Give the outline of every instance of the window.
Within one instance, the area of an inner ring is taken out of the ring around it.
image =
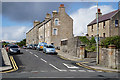
[[[118,20],[115,20],[115,27],[118,27]]]
[[[91,31],[93,32],[93,24],[91,27]]]
[[[59,19],[56,18],[54,24],[55,22],[55,26],[59,25]]]
[[[105,28],[105,20],[103,23],[103,28]]]
[[[53,30],[53,35],[57,35],[57,29],[55,27]]]
[[[38,38],[42,39],[44,37],[41,36]]]
[[[105,37],[105,33],[103,33],[103,37]]]
[[[63,40],[65,41],[61,41],[61,47],[63,45],[67,45],[68,44],[68,40]]]

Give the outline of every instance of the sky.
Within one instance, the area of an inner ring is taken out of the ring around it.
[[[73,33],[75,36],[79,36],[85,34],[83,33],[87,33],[87,24],[88,24],[93,20],[95,19],[96,15],[97,7],[95,2],[2,2],[2,40],[13,40],[20,41],[26,37],[26,32],[32,28],[33,26],[33,22],[34,20],[43,21],[45,17],[46,13],[48,13],[52,14],[53,9],[58,11],[60,4],[64,4],[66,12],[72,19],[73,17]],[[115,10],[118,9],[118,2],[99,2],[98,4],[100,9],[101,9],[102,14],[105,14]]]

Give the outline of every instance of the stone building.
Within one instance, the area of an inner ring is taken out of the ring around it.
[[[73,36],[73,20],[65,11],[65,9],[64,4],[61,4],[59,8],[59,9],[58,13],[57,11],[53,11],[52,14],[52,15],[48,13],[47,13],[44,21],[40,22],[38,22],[38,24],[31,29],[27,34],[26,32],[26,40],[28,43],[29,44],[33,43],[32,44],[34,43],[32,42],[36,43],[43,42],[47,42],[48,44],[52,44],[51,43],[55,45],[56,47],[60,47],[61,43],[61,40],[68,39],[68,38],[72,38]]]
[[[116,10],[111,12],[104,15],[103,16],[100,10],[101,9],[98,9],[98,16],[99,16],[98,20],[99,24],[98,28],[99,32],[99,37],[109,37],[117,35],[120,35],[120,10]],[[90,37],[98,35],[97,34],[97,19],[94,19],[92,22],[87,25],[87,30],[89,38]],[[96,14],[97,16],[97,13]]]
[[[37,44],[39,39],[38,36],[38,29],[37,24],[41,23],[39,22],[41,21],[34,21],[34,23],[33,28],[29,30],[26,34],[26,45],[29,44]]]

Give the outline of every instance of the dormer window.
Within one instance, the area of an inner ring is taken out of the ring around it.
[[[57,26],[59,25],[59,19],[57,17],[54,22],[56,27]]]

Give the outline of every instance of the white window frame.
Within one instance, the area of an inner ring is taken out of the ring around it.
[[[53,28],[53,35],[58,35],[58,29],[57,28]],[[56,34],[54,34],[54,29],[56,29]]]
[[[56,18],[54,20],[54,25],[57,26],[59,25],[59,20],[60,19]],[[56,20],[58,20],[58,21],[56,25]]]

